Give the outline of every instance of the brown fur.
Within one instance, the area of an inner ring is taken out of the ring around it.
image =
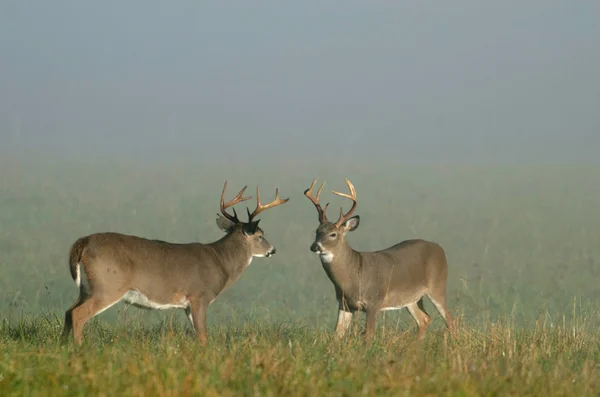
[[[356,206],[356,193],[352,184],[347,180],[352,195],[343,195],[354,201],[353,208],[335,223],[328,221],[324,210],[319,203],[320,188],[316,198],[310,194],[316,181],[304,192],[317,208],[320,222],[311,250],[319,255],[324,269],[334,286],[338,303],[338,320],[335,331],[338,336],[344,335],[355,312],[360,311],[366,312],[367,317],[365,338],[369,339],[373,336],[378,315],[383,310],[406,308],[417,322],[419,329],[418,337],[422,338],[431,320],[423,306],[423,296],[427,295],[443,317],[449,331],[453,332],[452,317],[446,306],[446,284],[448,272],[446,255],[442,247],[436,243],[419,239],[404,241],[386,249],[372,252],[356,252],[346,241],[346,233],[357,229],[360,221],[359,216],[349,217]]]
[[[77,277],[77,265],[81,260],[82,255],[85,248],[88,244],[89,240],[89,235],[78,239],[72,246],[70,251],[69,260],[70,272],[73,280],[75,281]]]
[[[122,300],[140,307],[156,309],[183,308],[192,322],[198,337],[203,345],[207,343],[206,326],[206,314],[208,306],[220,293],[238,279],[254,257],[271,256],[276,250],[264,237],[264,233],[252,216],[247,224],[231,216],[217,218],[217,224],[226,234],[220,239],[209,244],[197,243],[178,244],[117,233],[98,233],[80,238],[72,245],[69,256],[69,266],[72,279],[77,280],[78,267],[81,281],[80,293],[75,303],[67,310],[62,338],[65,342],[72,330],[77,344],[82,344],[82,328],[88,320]],[[276,202],[262,206],[259,201],[257,208],[261,210],[286,202],[277,197]],[[222,212],[233,203],[240,201],[242,191],[235,200],[222,206]]]

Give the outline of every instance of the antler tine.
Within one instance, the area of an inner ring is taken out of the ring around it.
[[[257,185],[257,206],[254,212],[250,213],[247,207],[247,210],[249,219],[248,222],[252,222],[255,217],[262,212],[267,209],[275,207],[285,203],[289,201],[289,198],[283,199],[280,198],[278,192],[278,188],[276,188],[276,195],[275,200],[267,204],[261,204],[260,199],[260,191]]]
[[[336,195],[347,198],[353,201],[353,204],[350,210],[344,215],[341,206],[340,209],[340,215],[338,220],[335,225],[338,227],[342,225],[346,221],[347,221],[355,210],[357,205],[356,192],[353,184],[346,177],[345,180],[351,194],[339,193],[341,192],[331,191]]]
[[[315,184],[318,178],[315,178],[312,183],[310,187],[304,191],[304,195],[313,203],[317,210],[319,215],[319,222],[322,223],[327,221],[326,211],[329,204],[328,202],[324,208],[322,208],[319,201],[322,190],[325,184],[325,180],[322,184],[318,190],[316,199],[312,194]]]
[[[240,222],[237,216],[235,209],[233,209],[234,214],[233,216],[226,212],[226,209],[232,206],[241,202],[246,201],[252,198],[251,196],[247,197],[242,197],[243,194],[247,187],[248,186],[244,186],[241,190],[233,199],[226,203],[224,198],[227,184],[227,181],[225,181],[221,197],[220,206],[221,213],[228,219],[236,223]]]

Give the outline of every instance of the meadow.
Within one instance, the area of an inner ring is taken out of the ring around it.
[[[105,165],[97,161],[2,158],[0,166],[0,395],[288,395],[548,395],[597,395],[600,391],[600,317],[596,294],[600,277],[600,168],[578,166],[449,166],[386,164],[211,164],[178,162],[146,164],[117,161]],[[68,248],[78,236],[101,231],[114,231],[175,242],[214,241],[222,235],[215,223],[221,189],[226,178],[232,195],[246,184],[253,196],[257,184],[265,201],[273,196],[276,186],[291,201],[262,215],[261,227],[278,252],[273,258],[255,260],[238,281],[215,300],[208,312],[209,346],[199,347],[183,311],[152,312],[120,304],[87,323],[83,348],[61,347],[58,342],[65,310],[74,302],[78,292],[67,271]],[[345,192],[344,177],[349,177],[357,188],[360,227],[347,238],[356,250],[376,250],[416,236],[435,241],[445,248],[449,261],[448,304],[459,325],[455,340],[449,338],[439,315],[427,299],[424,305],[434,319],[424,342],[415,344],[415,323],[406,311],[385,312],[379,320],[377,338],[371,346],[361,342],[364,314],[343,341],[330,338],[337,314],[334,291],[319,262],[309,250],[317,223],[317,213],[302,193],[316,176],[328,180],[323,199],[334,210],[346,200],[330,194],[331,189]]]

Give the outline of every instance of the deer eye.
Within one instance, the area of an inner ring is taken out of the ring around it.
[[[335,238],[337,237],[337,233],[335,232],[332,233],[328,236],[331,238]]]

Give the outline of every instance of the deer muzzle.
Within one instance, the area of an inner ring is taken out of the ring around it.
[[[310,250],[315,253],[320,253],[322,250],[321,244],[316,242],[311,245]]]

